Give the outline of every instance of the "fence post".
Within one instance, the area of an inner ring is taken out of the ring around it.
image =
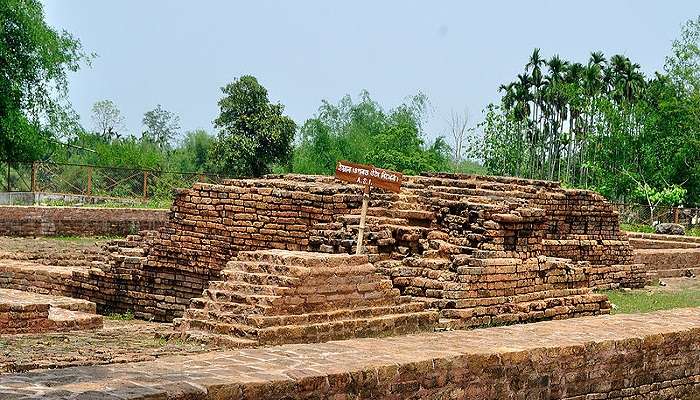
[[[148,171],[144,171],[143,178],[143,196],[144,200],[146,200],[148,196],[148,189],[147,191],[148,183]]]
[[[86,193],[87,191],[87,196],[91,196],[92,194],[92,183],[93,171],[93,167],[88,165],[87,170],[87,186]]]
[[[31,191],[35,193],[36,191],[37,193],[37,183],[36,179],[37,175],[37,163],[35,160],[33,163],[32,161],[31,174]]]
[[[6,179],[7,177],[6,186],[6,191],[9,192],[11,191],[10,178],[10,162],[8,159],[7,164],[7,174]]]
[[[674,217],[674,223],[677,224],[678,224],[679,220],[679,211],[678,207],[675,207],[674,210],[674,214],[673,219]]]

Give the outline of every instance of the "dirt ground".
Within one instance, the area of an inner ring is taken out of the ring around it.
[[[161,356],[191,354],[215,350],[216,347],[197,343],[163,339],[170,331],[170,324],[148,322],[136,320],[112,320],[105,318],[104,329],[97,331],[81,331],[61,333],[13,335],[3,335],[0,339],[0,373],[25,371],[34,369],[118,363],[153,360]]]
[[[700,290],[700,278],[692,278],[682,277],[680,278],[663,278],[660,280],[663,284],[652,286],[646,286],[643,290],[653,293],[671,293],[690,290]]]
[[[0,259],[30,260],[42,263],[51,264],[57,264],[61,265],[66,263],[75,264],[83,260],[89,260],[99,256],[102,252],[101,246],[110,240],[109,238],[81,237],[26,238],[22,237],[14,237],[0,236]]]

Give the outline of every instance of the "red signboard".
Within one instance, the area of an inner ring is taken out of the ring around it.
[[[401,173],[374,167],[370,165],[365,165],[352,163],[345,161],[339,161],[336,167],[335,173],[335,177],[342,181],[380,188],[395,192],[400,193],[403,176]]]

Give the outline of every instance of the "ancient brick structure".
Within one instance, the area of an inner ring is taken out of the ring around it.
[[[635,262],[645,265],[650,274],[655,278],[694,276],[700,275],[700,237],[640,233],[629,232],[630,241],[634,248]]]
[[[449,175],[407,177],[401,194],[372,193],[365,239],[368,266],[403,295],[441,312],[440,326],[457,328],[607,313],[610,307],[604,296],[592,293],[591,288],[640,287],[648,280],[644,267],[635,263],[626,236],[619,231],[618,218],[611,205],[594,192],[561,188],[557,183],[510,178]],[[226,265],[244,252],[278,250],[343,254],[354,253],[362,188],[341,183],[330,177],[287,175],[259,179],[231,180],[222,185],[196,183],[191,189],[179,189],[167,223],[158,232],[109,243],[100,258],[91,261],[88,268],[65,269],[61,286],[49,277],[57,271],[47,271],[45,283],[38,275],[27,277],[20,265],[0,266],[3,287],[32,286],[31,280],[48,292],[93,300],[101,311],[134,311],[138,317],[166,321],[183,315],[192,298],[205,298],[220,287],[227,287],[221,306],[255,300],[247,290],[291,292],[245,280],[245,267],[233,262],[231,269],[244,268],[234,274]],[[221,320],[231,316],[210,312],[220,305],[201,300],[194,301],[182,326],[198,325],[197,329],[215,332],[222,329]],[[264,343],[273,341],[263,331],[274,326],[247,324],[241,337]],[[309,313],[290,313],[289,323]],[[420,313],[419,309],[401,304],[405,311]],[[257,256],[246,253],[239,262],[252,260]],[[320,291],[333,285],[319,281]],[[369,307],[360,302],[346,309]],[[403,313],[386,310],[388,315]]]
[[[326,341],[356,337],[394,335],[433,329],[438,320],[438,312],[424,310],[424,303],[412,300],[407,296],[402,296],[388,278],[376,273],[376,268],[362,255],[324,254],[282,250],[261,250],[250,252],[242,252],[221,271],[221,280],[211,282],[201,298],[194,298],[183,320],[176,320],[176,328],[191,337],[205,335],[204,339],[223,341],[236,346]],[[232,339],[232,335],[242,339]]]
[[[50,332],[95,329],[102,328],[102,316],[95,314],[95,304],[84,300],[78,300],[70,298],[35,294],[26,292],[8,289],[0,289],[0,333],[7,334]]]
[[[141,230],[151,230],[158,229],[167,221],[168,215],[165,210],[114,208],[19,206],[0,206],[0,235],[17,236],[114,236],[137,233]]]

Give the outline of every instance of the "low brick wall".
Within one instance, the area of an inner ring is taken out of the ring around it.
[[[0,206],[0,235],[11,236],[93,236],[107,235],[123,236],[143,230],[151,230],[158,229],[168,221],[168,211],[156,209],[110,208],[59,207],[41,206]]]
[[[639,249],[635,250],[635,262],[646,265],[648,271],[660,278],[689,276],[693,275],[700,275],[700,248],[677,248],[675,249]]]
[[[495,328],[422,334],[397,337],[347,340],[317,344],[280,346],[164,358],[138,363],[35,371],[30,374],[0,374],[0,393],[15,399],[53,398],[190,399],[274,400],[311,399],[553,399],[579,400],[590,399],[699,399],[700,392],[700,309],[689,308],[637,315],[621,315],[583,318]]]

